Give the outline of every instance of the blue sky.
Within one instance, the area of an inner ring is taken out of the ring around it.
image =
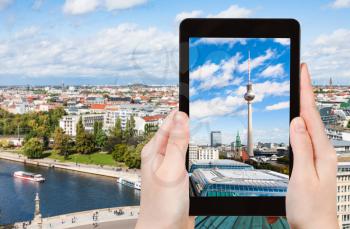
[[[264,17],[275,18],[281,17],[299,19],[302,29],[302,60],[309,62],[314,83],[325,84],[332,75],[334,83],[349,84],[350,70],[350,44],[348,40],[350,33],[350,0],[294,1],[256,1],[228,1],[224,0],[214,1],[209,0],[195,1],[127,0],[57,0],[53,1],[43,0],[0,0],[0,85],[19,84],[82,84],[125,84],[129,83],[174,84],[178,82],[178,25],[180,20],[187,17],[235,17],[258,18]]]
[[[242,138],[243,144],[246,144],[247,118],[247,104],[243,98],[248,80],[248,51],[250,55],[251,80],[255,97],[253,101],[253,119],[254,141],[282,143],[288,144],[289,138],[288,134],[289,120],[290,43],[290,39],[236,39],[214,38],[190,38],[190,110],[191,142],[198,144],[210,144],[209,131],[221,131],[223,143],[228,144],[233,141],[238,130]]]

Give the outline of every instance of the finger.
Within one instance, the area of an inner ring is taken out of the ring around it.
[[[298,174],[305,175],[305,174],[313,176],[313,175],[317,175],[314,162],[313,149],[311,139],[306,129],[306,125],[302,117],[297,117],[292,120],[290,127],[290,138],[291,144],[293,151],[293,167],[292,176]]]
[[[174,124],[170,132],[166,152],[162,166],[166,173],[173,174],[174,171],[179,171],[185,168],[185,162],[187,149],[189,141],[189,130],[188,117],[185,113],[177,111],[174,117]],[[177,177],[180,174],[176,174]]]
[[[267,216],[266,219],[268,223],[268,224],[272,224],[276,223],[279,218],[280,217],[274,216]]]
[[[157,132],[145,147],[142,153],[143,160],[146,162],[146,159],[153,157],[157,154],[160,154],[164,155],[169,136],[170,131],[173,124],[173,117],[176,112],[177,111],[172,111],[166,118],[161,126],[158,130]]]
[[[311,83],[310,76],[306,64],[301,64],[301,82],[300,89],[301,89],[300,93],[301,97],[300,102],[300,116],[304,119],[314,147],[316,159],[323,157],[327,157],[326,153],[331,151],[332,147],[325,133],[324,129],[325,129],[320,117],[319,111],[317,109],[314,99],[313,89]]]

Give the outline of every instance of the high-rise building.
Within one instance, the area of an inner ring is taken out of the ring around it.
[[[210,140],[211,138],[211,147],[216,147],[221,146],[222,142],[221,141],[221,131],[211,131]]]

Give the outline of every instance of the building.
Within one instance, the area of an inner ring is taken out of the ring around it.
[[[198,145],[190,143],[189,146],[189,161],[196,160],[198,159]]]
[[[222,143],[221,138],[221,131],[211,131],[210,137],[211,143],[211,147],[216,147],[221,146]]]
[[[197,159],[200,160],[214,160],[219,159],[219,150],[215,148],[211,147],[200,147],[198,150],[198,154]]]
[[[344,162],[341,161],[341,158],[339,158],[338,166],[337,179],[337,211],[339,226],[344,229],[346,228],[350,228],[350,161]]]
[[[155,132],[163,122],[166,117],[165,115],[154,115],[152,116],[138,117],[134,117],[135,121],[135,130],[138,135],[142,135],[145,131],[148,131]]]
[[[104,125],[104,129],[108,130],[114,127],[118,118],[120,118],[121,122],[121,126],[123,130],[125,129],[127,120],[130,119],[131,115],[132,115],[132,111],[128,109],[119,109],[117,110],[107,110],[105,114]]]
[[[93,132],[95,122],[99,122],[104,123],[104,114],[85,114],[80,117],[82,117],[82,121],[84,126],[84,128],[86,131]]]
[[[209,196],[213,197],[236,196],[285,196],[287,192],[287,188],[289,179],[288,175],[286,175],[267,170],[243,169],[203,169],[195,169],[191,175],[191,181],[192,187],[191,194],[195,196]]]
[[[104,121],[104,114],[85,114],[80,116],[78,115],[69,115],[63,116],[59,122],[59,127],[62,128],[65,133],[71,136],[76,136],[76,127],[78,122],[81,116],[85,131],[93,132],[94,123],[98,121],[103,123]]]
[[[71,136],[76,136],[76,127],[79,120],[79,116],[75,115],[66,115],[68,116],[63,116],[59,122],[59,127],[62,128],[65,133]]]
[[[218,160],[193,160],[189,162],[189,173],[191,173],[195,170],[200,168],[203,169],[212,169],[216,168],[221,169],[254,169],[253,166],[237,161],[233,160],[225,159],[222,159]]]

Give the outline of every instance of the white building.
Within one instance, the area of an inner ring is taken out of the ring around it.
[[[114,127],[118,118],[120,118],[121,122],[121,125],[122,129],[125,129],[127,120],[130,119],[131,115],[132,115],[132,111],[125,109],[121,109],[117,110],[107,110],[105,114],[104,125],[103,125],[105,130],[108,130]]]
[[[75,115],[66,115],[68,116],[63,116],[59,122],[59,127],[62,128],[65,133],[71,136],[76,136],[76,126],[79,120],[79,116]]]
[[[338,162],[337,184],[337,212],[338,220],[340,228],[341,228],[345,229],[350,228],[350,161],[348,162]]]
[[[219,159],[219,150],[215,148],[211,147],[206,147],[204,148],[200,148],[198,151],[198,160],[215,160]]]
[[[66,115],[68,116],[63,116],[59,123],[59,127],[63,129],[65,133],[71,136],[76,136],[76,127],[80,117],[79,115]],[[91,132],[93,131],[94,123],[98,121],[102,122],[103,124],[104,120],[104,114],[83,114],[85,115],[81,115],[83,124],[85,130]]]
[[[195,144],[191,144],[190,142],[189,147],[189,161],[196,160],[198,159],[198,146]]]
[[[166,116],[164,115],[154,115],[152,116],[138,117],[134,117],[135,121],[135,129],[137,134],[140,135],[144,133],[145,129],[145,127],[147,124],[158,127],[161,126]]]
[[[104,122],[104,114],[86,114],[82,115],[82,120],[84,127],[86,131],[93,132],[94,124],[96,122]]]

